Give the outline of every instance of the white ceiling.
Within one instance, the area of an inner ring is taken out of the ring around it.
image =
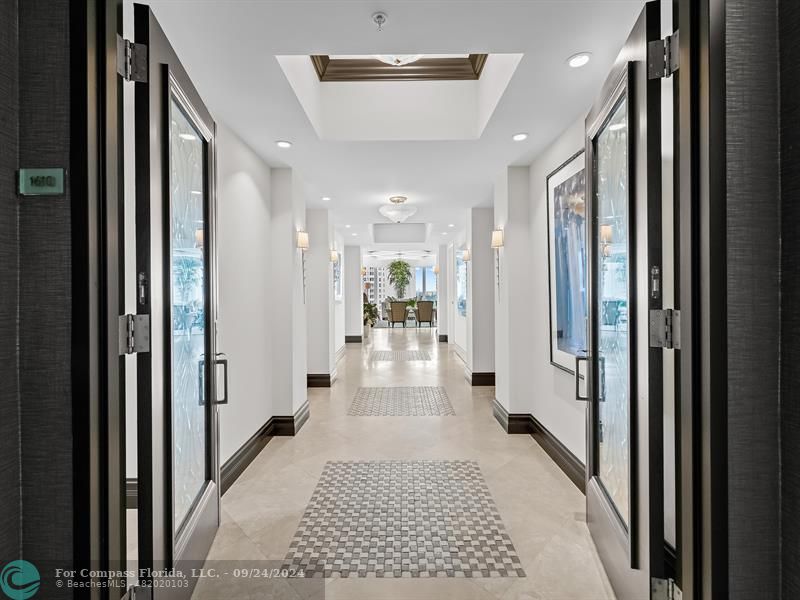
[[[292,166],[307,183],[308,207],[330,208],[345,242],[370,246],[368,225],[382,220],[376,209],[392,195],[405,195],[419,210],[412,220],[434,223],[428,247],[453,238],[465,225],[467,207],[491,205],[493,180],[508,164],[528,164],[552,139],[588,110],[643,4],[643,0],[472,0],[468,1],[348,0],[149,0],[153,10],[215,118],[227,124],[272,166]],[[520,53],[525,54],[480,139],[459,141],[320,141],[278,63],[276,55],[301,55],[419,54]],[[591,51],[593,60],[580,70],[567,67],[566,59],[579,51]],[[378,10],[388,13],[389,21],[379,33],[369,17]],[[284,151],[273,144],[280,139],[293,141],[293,148]],[[525,142],[512,142],[511,135],[523,131],[530,135]]]

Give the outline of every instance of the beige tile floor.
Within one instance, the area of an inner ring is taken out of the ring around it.
[[[523,578],[434,579],[354,578],[325,580],[325,599],[366,600],[518,599],[595,600],[614,598],[586,527],[584,497],[529,435],[506,435],[492,416],[493,387],[470,387],[464,378],[464,365],[447,344],[437,344],[436,329],[375,329],[364,345],[348,344],[345,355],[338,364],[338,379],[330,389],[308,389],[311,417],[296,437],[274,437],[222,499],[223,521],[208,558],[212,560],[282,560],[327,460],[439,459],[470,459],[478,462],[528,576]],[[398,386],[403,385],[445,386],[457,416],[389,417],[347,416],[348,408],[358,386]],[[428,350],[433,360],[414,362],[369,362],[371,350]],[[216,597],[199,584],[195,598]],[[240,598],[231,587],[224,598]]]

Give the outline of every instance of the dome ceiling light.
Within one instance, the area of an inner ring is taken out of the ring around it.
[[[407,201],[407,197],[403,196],[393,196],[389,198],[390,204],[381,206],[379,209],[380,214],[395,223],[403,223],[417,212],[416,207],[403,204]]]

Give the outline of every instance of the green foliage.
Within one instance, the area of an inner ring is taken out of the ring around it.
[[[412,298],[412,299],[407,300],[406,305],[411,308],[416,308],[417,304],[417,300],[416,298]]]
[[[363,304],[363,321],[364,325],[370,325],[370,327],[374,326],[378,318],[378,309],[377,305],[372,303],[367,302]]]
[[[406,261],[400,260],[395,260],[388,265],[389,275],[389,281],[395,288],[400,298],[404,297],[406,288],[410,282],[412,274],[410,265]]]

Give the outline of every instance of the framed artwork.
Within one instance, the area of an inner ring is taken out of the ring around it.
[[[334,296],[336,301],[340,301],[343,299],[342,286],[342,257],[341,253],[337,251],[336,253],[338,257],[336,261],[333,264],[333,278]]]
[[[580,150],[547,177],[548,220],[548,243],[550,338],[550,358],[553,365],[574,374],[575,356],[585,352],[587,341],[587,288],[586,183],[585,152]]]
[[[458,314],[466,318],[467,314],[467,264],[464,260],[464,256],[463,251],[459,250],[455,254],[456,303]]]

